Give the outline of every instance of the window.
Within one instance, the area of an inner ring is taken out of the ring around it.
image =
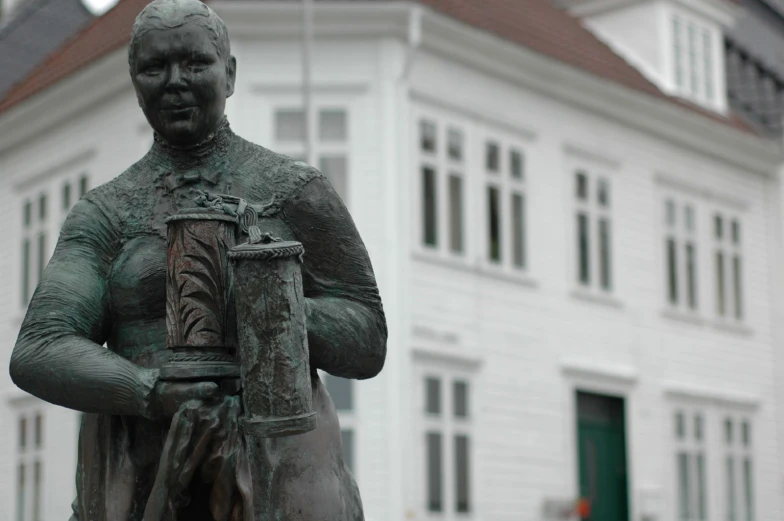
[[[443,252],[447,255],[461,257],[465,254],[465,167],[466,157],[465,144],[466,136],[464,128],[457,124],[440,122],[433,118],[421,118],[419,122],[419,160],[421,223],[421,244],[427,249]]]
[[[708,519],[707,508],[708,501],[707,494],[707,478],[705,440],[705,425],[703,413],[680,410],[675,413],[674,434],[676,442],[677,502],[678,521],[704,521]]]
[[[611,218],[611,189],[609,181],[606,177],[590,174],[584,170],[577,170],[574,174],[574,191],[576,214],[576,270],[577,280],[580,285],[587,288],[595,288],[603,292],[612,292],[612,241]]]
[[[43,503],[44,464],[43,459],[44,435],[44,419],[40,411],[30,411],[17,415],[17,445],[16,484],[16,521],[42,521],[43,517],[42,507]]]
[[[89,181],[87,174],[81,173],[75,176],[60,176],[45,184],[20,195],[22,200],[21,215],[22,231],[21,252],[20,303],[23,308],[27,306],[49,260],[56,239],[68,213],[75,202],[76,197],[81,197],[88,191]]]
[[[425,510],[430,513],[445,514],[449,520],[453,514],[470,514],[474,509],[472,493],[472,430],[471,387],[467,378],[463,375],[435,371],[424,375],[421,408],[423,419],[422,441],[424,448],[424,484]]]
[[[355,434],[357,425],[356,421],[354,391],[355,382],[352,380],[333,376],[327,373],[321,372],[321,378],[333,402],[336,409],[341,430],[341,437],[343,448],[343,452],[344,462],[356,477],[356,438]]]
[[[726,500],[726,520],[731,521],[754,521],[754,489],[751,422],[746,419],[728,416],[724,419],[723,428],[723,440],[725,448],[724,473]]]
[[[717,66],[714,62],[714,41],[718,41],[713,35],[711,28],[682,15],[676,14],[671,17],[672,45],[673,83],[677,94],[696,101],[713,105],[717,102],[716,96],[715,77]]]
[[[713,215],[714,259],[716,314],[722,318],[730,318],[740,322],[743,318],[744,312],[742,259],[741,242],[741,224],[739,220],[718,212]]]
[[[325,176],[347,206],[349,202],[349,151],[348,114],[347,109],[325,106],[317,107],[316,114],[314,144],[314,157],[319,171]],[[280,108],[274,111],[273,132],[275,149],[295,159],[307,162],[305,146],[306,131],[304,111],[300,108]]]
[[[526,231],[525,156],[521,147],[507,139],[491,138],[484,143],[485,155],[486,225],[487,247],[486,258],[490,265],[503,266],[511,270],[523,271],[527,268]]]
[[[697,262],[697,225],[694,205],[690,203],[681,201],[673,197],[667,197],[664,202],[665,235],[664,240],[666,287],[667,301],[672,308],[693,312],[698,309]]]

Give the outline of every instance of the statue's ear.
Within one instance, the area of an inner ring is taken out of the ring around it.
[[[235,83],[236,77],[236,70],[237,64],[235,56],[230,56],[227,62],[227,98],[231,96],[234,92]]]

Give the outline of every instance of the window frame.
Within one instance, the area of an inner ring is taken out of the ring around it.
[[[43,521],[46,517],[46,453],[47,441],[46,428],[47,424],[44,404],[36,400],[35,402],[14,408],[15,418],[15,454],[12,480],[14,489],[13,521]],[[24,504],[23,512],[20,512],[19,500],[21,493],[19,486],[20,467],[24,467],[24,481],[25,493],[23,498]],[[19,424],[22,419],[26,420],[25,446],[22,450]],[[41,418],[40,445],[36,443],[36,418]],[[35,481],[36,464],[40,472],[37,491]],[[36,496],[39,500],[36,506]]]
[[[468,521],[481,518],[478,510],[476,450],[477,400],[477,381],[474,368],[462,367],[462,364],[440,363],[429,361],[417,361],[414,372],[415,382],[413,395],[417,428],[415,430],[416,483],[421,484],[417,489],[417,503],[423,519],[445,521]],[[428,490],[427,433],[436,432],[441,434],[441,458],[442,472],[441,477],[442,511],[430,511],[428,503]],[[468,512],[457,512],[456,445],[456,437],[462,435],[468,438],[467,456],[468,462],[467,485],[468,489]],[[440,415],[435,415],[427,412],[427,378],[437,378],[440,382]],[[455,416],[454,382],[465,382],[467,386],[467,418],[462,418]]]
[[[448,111],[417,104],[414,109],[411,123],[414,164],[413,184],[414,194],[412,209],[414,226],[413,243],[414,252],[420,255],[462,265],[470,264],[476,247],[470,239],[474,230],[469,194],[472,189],[472,174],[475,160],[474,156],[476,127],[469,119]],[[434,169],[435,183],[435,245],[430,245],[425,242],[425,229],[423,171],[428,167]],[[455,251],[452,246],[450,179],[454,175],[460,178],[462,188],[460,196],[461,212],[461,251]],[[424,151],[421,145],[423,121],[435,125],[436,146],[434,153]],[[456,130],[462,135],[462,158],[457,161],[449,156],[449,142],[450,132]]]
[[[567,195],[569,202],[569,212],[567,230],[570,258],[571,285],[578,294],[584,294],[614,301],[618,295],[618,276],[616,258],[616,240],[618,236],[614,216],[618,190],[615,170],[597,163],[573,159],[567,161]],[[581,213],[587,216],[588,232],[588,283],[582,283],[581,278],[579,232],[578,219]],[[603,218],[609,223],[609,288],[602,288],[602,274],[601,249],[599,244],[600,230],[600,223]],[[603,207],[594,198],[594,194],[598,195],[599,181],[605,181],[609,187],[609,204]],[[587,201],[580,200],[577,194],[577,178],[579,172],[587,177]]]
[[[661,292],[662,304],[665,310],[698,320],[703,316],[706,301],[703,297],[704,255],[704,242],[705,228],[703,208],[697,199],[681,193],[665,190],[658,199],[659,217],[661,264],[662,268],[660,272],[662,277]],[[670,300],[669,259],[667,245],[669,239],[675,240],[676,264],[676,279],[677,303]],[[694,274],[693,278],[695,306],[689,306],[689,290],[687,244],[692,244],[694,248]],[[675,225],[669,225],[667,203],[672,202],[675,209]],[[687,207],[692,209],[693,229],[689,230],[685,225]]]
[[[675,518],[679,521],[708,521],[712,519],[711,512],[711,492],[709,471],[711,467],[710,454],[710,440],[709,418],[704,409],[696,406],[677,406],[672,408],[669,425],[671,425],[670,434],[674,449],[673,453],[673,482],[675,487],[674,502]],[[686,454],[688,471],[691,478],[688,483],[690,504],[689,508],[692,515],[686,518],[680,516],[680,458],[681,454]],[[699,498],[699,486],[697,456],[702,456],[703,467],[702,472],[703,498],[703,518],[698,515],[700,509]],[[677,418],[679,414],[684,416],[684,438],[678,438]],[[694,433],[698,415],[701,419],[701,438],[697,439]]]
[[[745,233],[744,218],[737,212],[724,207],[713,206],[710,212],[709,226],[710,240],[710,262],[711,284],[713,300],[712,312],[713,318],[721,324],[738,325],[745,325],[747,321],[747,295],[746,276]],[[723,261],[722,280],[724,296],[724,314],[719,311],[719,293],[717,257],[718,252],[722,254]],[[716,236],[715,221],[717,216],[721,217],[723,231],[721,239]],[[733,237],[733,223],[737,223],[739,227],[739,241],[735,243]],[[735,259],[739,259],[739,289],[736,285],[735,269]]]
[[[665,61],[667,65],[666,81],[672,93],[703,106],[719,111],[724,109],[722,76],[724,72],[723,53],[723,40],[720,28],[714,23],[700,19],[692,13],[683,9],[669,7],[665,14]],[[690,29],[693,33],[693,47],[690,39]]]
[[[497,272],[525,278],[530,274],[531,257],[530,252],[530,201],[529,176],[526,167],[529,162],[529,148],[525,140],[507,131],[485,125],[477,140],[478,148],[477,156],[480,165],[478,182],[482,190],[472,190],[472,193],[480,194],[481,222],[482,237],[481,264],[484,269],[491,272]],[[500,244],[500,261],[494,261],[490,257],[489,191],[490,187],[497,188],[499,195]],[[515,264],[513,251],[515,242],[511,212],[513,195],[519,195],[522,199],[522,221],[521,225],[522,267]],[[487,146],[491,143],[497,144],[499,151],[497,172],[491,172],[487,164]],[[521,157],[521,179],[514,180],[511,169],[511,152],[518,152]]]
[[[754,456],[754,435],[756,431],[753,420],[749,415],[736,412],[724,411],[720,416],[719,426],[721,434],[721,483],[724,501],[724,519],[728,521],[753,521],[757,511],[754,484],[758,482],[755,475],[757,467],[757,460]],[[747,496],[745,468],[745,461],[751,461],[751,497]],[[749,425],[750,434],[748,444],[743,443],[743,424]],[[729,443],[726,436],[726,421],[732,421],[732,439]],[[734,483],[730,484],[726,463],[731,462],[733,469]],[[730,517],[729,503],[734,500],[737,517]],[[734,484],[734,499],[730,499],[730,488]]]

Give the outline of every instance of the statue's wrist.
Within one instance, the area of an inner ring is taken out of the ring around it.
[[[155,418],[156,414],[154,410],[154,394],[155,388],[160,372],[158,369],[153,369],[141,368],[139,375],[139,385],[138,415],[151,419]]]

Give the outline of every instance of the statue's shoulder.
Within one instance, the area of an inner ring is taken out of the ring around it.
[[[150,198],[154,181],[153,169],[142,158],[113,179],[88,191],[84,198],[99,208],[111,222],[123,222],[125,214],[141,211],[148,205],[145,200]]]
[[[252,193],[264,194],[268,196],[274,195],[277,201],[281,203],[291,198],[302,187],[312,180],[323,175],[317,169],[304,162],[283,154],[275,152],[259,145],[244,140],[245,156],[240,170]]]

